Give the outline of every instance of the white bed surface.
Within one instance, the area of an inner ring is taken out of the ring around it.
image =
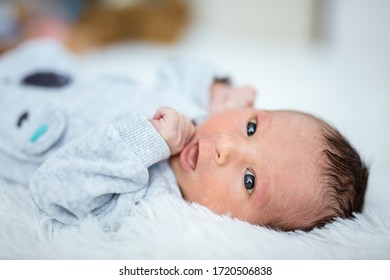
[[[141,206],[122,226],[117,232],[103,233],[92,221],[84,224],[80,231],[72,230],[52,239],[47,239],[40,229],[34,217],[27,190],[22,186],[1,183],[0,191],[1,211],[8,214],[1,217],[2,228],[0,232],[0,259],[390,259],[390,225],[376,212],[366,212],[353,220],[338,221],[322,229],[309,232],[295,232],[291,233],[279,232],[212,214],[205,208],[198,206],[188,206],[184,201],[176,199],[171,196],[163,196]]]
[[[363,57],[352,53],[346,54],[323,48],[266,46],[256,43],[245,43],[222,41],[206,44],[201,40],[187,39],[174,46],[162,46],[138,43],[119,44],[103,50],[98,50],[83,58],[92,71],[116,71],[137,76],[147,85],[154,68],[160,61],[172,55],[189,56],[208,60],[231,73],[238,84],[246,83],[254,85],[261,94],[256,106],[267,109],[290,109],[303,110],[317,115],[334,124],[358,149],[371,168],[365,211],[354,220],[338,221],[322,229],[309,232],[282,233],[214,215],[202,207],[188,205],[184,202],[170,197],[162,197],[142,206],[117,233],[104,234],[91,223],[85,225],[80,232],[65,232],[61,238],[49,240],[43,237],[33,216],[27,188],[0,180],[0,259],[7,259],[149,259],[334,259],[390,259],[390,207],[388,201],[390,197],[390,134],[388,122],[390,118],[390,82],[388,78],[390,71],[389,57],[376,57],[376,53],[369,53]]]

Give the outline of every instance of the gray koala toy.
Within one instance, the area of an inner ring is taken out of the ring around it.
[[[125,75],[96,73],[88,73],[77,58],[56,41],[48,40],[36,40],[25,43],[4,55],[0,59],[0,177],[26,185],[34,172],[48,157],[62,146],[94,126],[105,121],[112,121],[130,114],[141,113],[151,117],[159,106],[171,106],[184,113],[191,118],[198,118],[207,114],[208,90],[215,76],[212,68],[202,64],[194,64],[187,61],[171,60],[163,65],[153,81],[153,86],[146,86]]]

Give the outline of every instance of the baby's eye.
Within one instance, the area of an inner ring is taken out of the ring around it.
[[[257,123],[257,121],[255,120],[250,120],[247,125],[247,135],[250,136],[254,135],[256,131]]]
[[[245,187],[249,194],[251,194],[253,192],[255,185],[255,177],[253,173],[249,170],[247,169],[245,173],[244,179],[244,183]]]

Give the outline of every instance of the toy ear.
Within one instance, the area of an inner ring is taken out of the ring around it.
[[[56,88],[63,87],[67,85],[71,82],[71,78],[65,74],[61,74],[52,72],[36,72],[29,75],[28,75],[22,79],[21,84],[25,86],[32,86],[39,87]]]

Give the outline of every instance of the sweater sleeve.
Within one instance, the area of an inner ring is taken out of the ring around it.
[[[129,198],[129,204],[134,203],[145,194],[149,177],[148,168],[155,163],[168,158],[170,154],[169,148],[165,141],[144,116],[136,116],[117,123],[108,123],[97,128],[87,134],[63,147],[44,163],[36,172],[30,182],[30,190],[33,200],[38,208],[38,212],[45,218],[67,225],[78,225],[81,220],[92,215],[99,220],[113,212],[121,212],[114,208],[119,207],[116,202],[119,196],[124,195]]]
[[[209,63],[199,60],[188,58],[173,58],[166,61],[159,70],[157,74],[157,87],[173,88],[179,91],[193,101],[198,105],[205,109],[209,109],[210,94],[211,86],[216,80],[230,83],[228,75],[224,72],[221,71]]]

